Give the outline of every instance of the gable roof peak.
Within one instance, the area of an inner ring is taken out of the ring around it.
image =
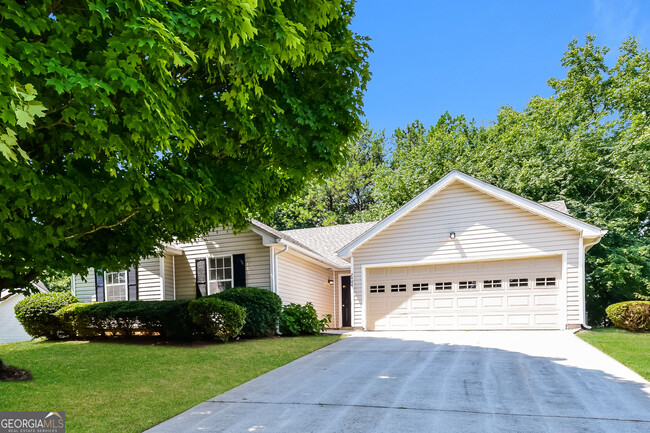
[[[580,232],[587,237],[599,239],[608,232],[571,216],[557,205],[541,204],[478,179],[454,168],[432,185],[428,187],[404,205],[359,236],[338,251],[339,257],[349,257],[354,250],[397,221],[418,207],[424,202],[437,194],[456,180],[476,190],[532,213]]]

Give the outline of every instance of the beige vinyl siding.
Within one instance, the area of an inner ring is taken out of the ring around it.
[[[460,182],[456,181],[353,252],[354,264],[353,295],[354,312],[353,321],[356,326],[362,326],[362,265],[404,262],[437,262],[467,260],[474,258],[529,256],[566,252],[567,260],[566,284],[567,288],[567,324],[577,324],[581,322],[581,302],[579,272],[579,232],[528,212],[471,188]],[[456,240],[450,240],[449,232],[455,232]]]
[[[278,264],[278,292],[284,304],[295,303],[303,305],[310,301],[318,312],[319,318],[329,314],[334,316],[334,287],[329,284],[328,280],[334,276],[332,270],[318,265],[290,252],[280,254],[277,258]]]
[[[161,292],[162,282],[160,264],[160,257],[152,257],[141,260],[138,270],[138,299],[143,300],[162,300]],[[91,302],[95,301],[95,282],[94,269],[90,268],[85,282],[80,276],[75,274],[75,293],[80,302]]]
[[[95,278],[94,269],[90,268],[86,276],[84,281],[80,275],[73,275],[74,280],[75,294],[80,302],[91,302],[95,300]]]
[[[32,337],[27,334],[15,315],[14,308],[17,303],[24,299],[24,295],[20,294],[16,294],[0,302],[0,323],[2,327],[0,334],[0,344],[30,340]]]
[[[216,257],[238,254],[245,254],[246,270],[246,281],[248,286],[270,289],[270,257],[269,248],[263,245],[261,236],[249,230],[235,234],[228,228],[209,233],[205,238],[177,246],[185,252],[184,256],[176,256],[176,299],[194,299],[196,295],[195,260],[199,258]]]
[[[161,257],[151,257],[141,260],[139,265],[138,276],[138,300],[163,300],[162,290]]]
[[[173,300],[174,298],[174,255],[166,255],[164,258],[164,300]]]

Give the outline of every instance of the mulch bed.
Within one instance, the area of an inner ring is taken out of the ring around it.
[[[29,381],[33,380],[32,374],[28,371],[15,367],[4,364],[0,359],[0,381]]]

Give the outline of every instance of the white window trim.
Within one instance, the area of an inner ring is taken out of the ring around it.
[[[234,265],[233,254],[226,255],[212,256],[206,256],[207,272],[207,292],[210,296],[210,282],[221,282],[230,281],[231,285],[231,288],[234,287]],[[219,280],[215,279],[215,280],[210,279],[210,270],[212,269],[210,264],[210,260],[215,259],[215,260],[220,258],[230,258],[231,277],[230,280]],[[214,292],[217,293],[219,292]]]
[[[128,300],[128,270],[121,270],[119,271],[115,271],[113,272],[112,273],[119,272],[124,272],[125,274],[125,299],[123,300]],[[111,273],[109,272],[104,271],[104,301],[107,302],[108,300],[107,285],[108,287],[107,278],[107,273]]]

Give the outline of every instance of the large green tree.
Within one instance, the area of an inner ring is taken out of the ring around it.
[[[334,174],[324,179],[316,179],[308,183],[303,190],[291,199],[278,206],[273,214],[267,221],[271,225],[280,229],[290,229],[348,223],[363,220],[374,199],[371,192],[375,174],[385,163],[386,154],[384,133],[373,131],[366,122],[361,132],[348,142],[346,149],[347,159]]]
[[[0,212],[0,288],[18,289],[49,271],[84,272],[89,266],[119,270],[156,251],[167,241],[192,239],[218,225],[244,226],[249,215],[269,214],[278,203],[300,190],[309,178],[329,176],[344,159],[346,141],[360,129],[362,95],[369,77],[367,39],[350,31],[354,1],[273,1],[55,0],[39,2],[4,0],[0,9]]]

